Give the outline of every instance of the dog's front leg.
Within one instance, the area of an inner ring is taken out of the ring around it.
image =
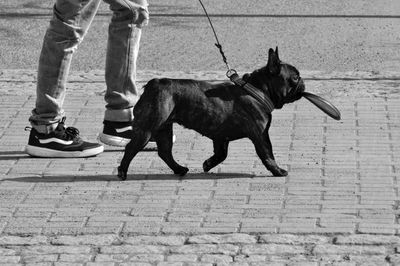
[[[228,152],[228,147],[229,141],[227,140],[213,140],[214,154],[213,156],[212,156],[203,163],[203,168],[204,172],[207,172],[217,165],[225,160],[227,156]]]
[[[184,176],[189,170],[188,168],[180,165],[175,161],[172,155],[172,151],[173,141],[172,142],[173,134],[173,129],[172,124],[168,124],[161,127],[156,134],[155,137],[157,144],[158,150],[158,154],[163,161],[173,170],[174,174],[181,175],[179,176]]]
[[[272,146],[268,132],[268,128],[267,127],[261,136],[262,137],[257,137],[254,139],[252,139],[253,143],[254,143],[257,154],[267,169],[275,176],[287,176],[288,172],[285,170],[279,167],[276,162],[273,153]]]

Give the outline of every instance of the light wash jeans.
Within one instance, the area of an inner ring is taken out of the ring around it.
[[[45,35],[39,61],[37,84],[37,92],[36,105],[29,120],[34,128],[42,133],[48,133],[54,130],[58,123],[65,115],[62,107],[66,93],[66,83],[72,57],[74,52],[83,39],[97,12],[101,0],[57,0],[54,6],[52,19]],[[107,90],[105,95],[106,107],[104,119],[111,121],[133,121],[133,108],[139,97],[135,83],[136,77],[136,62],[141,34],[141,21],[139,10],[147,12],[147,0],[103,0],[108,3],[113,15],[109,27],[105,74]]]

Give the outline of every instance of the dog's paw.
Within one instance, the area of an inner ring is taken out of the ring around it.
[[[174,172],[174,174],[182,176],[186,175],[186,173],[190,170],[186,167],[181,167],[173,170]]]
[[[207,161],[204,161],[203,166],[203,171],[206,172],[207,172],[213,168],[210,163],[209,160],[205,160]]]
[[[118,170],[118,178],[121,180],[126,180],[127,178],[127,172],[122,170],[122,169],[119,165]]]
[[[271,171],[273,175],[279,177],[283,176],[287,176],[288,174],[288,172],[287,171],[283,169],[278,167],[278,168],[275,169]]]

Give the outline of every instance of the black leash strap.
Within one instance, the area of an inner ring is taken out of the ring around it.
[[[200,3],[205,13],[210,25],[215,37],[216,41],[215,46],[218,48],[223,59],[223,61],[226,65],[228,70],[228,73],[231,69],[228,63],[227,64],[227,59],[222,49],[222,45],[220,43],[218,39],[218,37],[214,28],[211,20],[206,9],[201,0],[199,0]]]
[[[241,87],[246,90],[249,94],[263,105],[268,113],[272,113],[274,106],[270,98],[266,96],[262,93],[257,88],[241,79],[235,70],[230,68],[229,64],[227,63],[227,59],[223,51],[222,46],[219,41],[211,20],[206,9],[201,0],[199,1],[205,13],[210,25],[215,37],[216,41],[215,45],[219,50],[225,64],[228,70],[225,75],[236,85]]]
[[[268,113],[271,113],[274,109],[274,105],[270,98],[266,96],[262,93],[259,92],[261,91],[249,83],[246,82],[242,79],[241,79],[237,73],[234,73],[229,76],[228,76],[233,83],[243,88],[254,98],[262,104]]]

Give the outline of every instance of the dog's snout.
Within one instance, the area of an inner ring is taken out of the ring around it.
[[[298,90],[296,91],[303,92],[305,91],[305,84],[302,78],[300,78],[298,84]]]

